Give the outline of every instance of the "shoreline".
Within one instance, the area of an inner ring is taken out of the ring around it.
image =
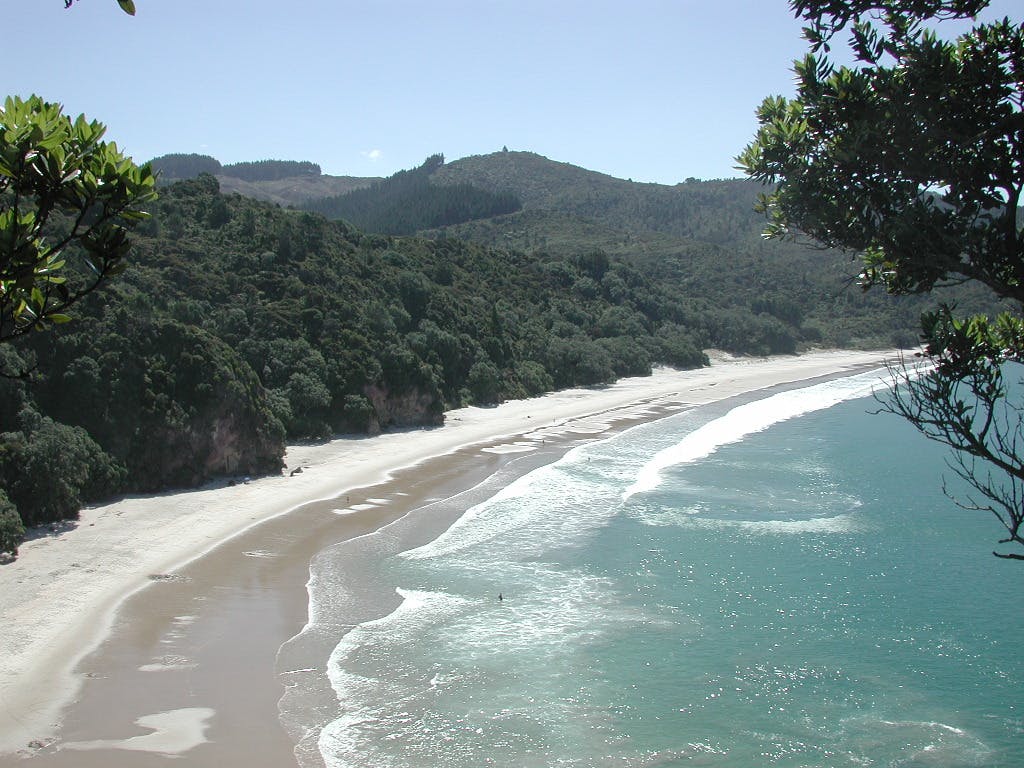
[[[402,472],[468,447],[510,441],[503,450],[512,454],[536,449],[515,442],[517,437],[546,430],[570,429],[574,422],[590,418],[592,438],[604,434],[613,424],[672,405],[701,405],[764,388],[881,364],[896,353],[831,351],[792,357],[719,361],[708,368],[685,371],[656,370],[653,376],[629,379],[601,388],[567,390],[491,408],[466,408],[448,412],[444,427],[334,440],[326,444],[288,447],[285,473],[243,484],[125,499],[87,509],[72,529],[24,543],[19,559],[0,568],[0,618],[6,627],[0,642],[0,754],[11,753],[51,737],[63,709],[79,693],[83,680],[75,668],[109,636],[119,609],[131,597],[257,526],[322,501],[326,502],[384,482]],[[363,504],[344,512],[352,524],[374,530],[378,504]],[[300,466],[302,474],[286,474]]]
[[[429,460],[374,486],[349,494],[351,507],[373,507],[360,513],[337,509],[338,500],[312,503],[246,531],[125,600],[119,608],[115,626],[96,651],[85,656],[75,670],[84,680],[74,702],[63,711],[59,740],[41,749],[23,752],[40,768],[136,768],[160,765],[167,755],[180,756],[186,765],[244,765],[253,768],[278,768],[295,763],[295,741],[282,726],[280,704],[283,693],[306,675],[324,674],[323,664],[297,660],[294,653],[282,654],[282,648],[308,621],[310,563],[328,549],[350,544],[359,550],[368,540],[441,502],[468,494],[516,457],[481,453],[488,448],[472,447]],[[362,598],[374,594],[372,581],[356,580],[351,586]],[[158,739],[142,733],[147,727],[156,727]],[[556,457],[559,449],[552,445],[549,456]]]

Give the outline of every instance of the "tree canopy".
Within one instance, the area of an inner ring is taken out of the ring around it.
[[[1004,542],[1024,546],[1024,469],[1020,460],[1021,420],[1006,412],[1005,361],[1022,360],[1024,333],[1020,303],[1024,298],[1024,256],[1019,208],[1024,178],[1024,27],[1009,18],[977,25],[952,41],[925,23],[972,18],[989,4],[982,0],[793,0],[790,7],[804,20],[811,51],[795,65],[797,96],[765,98],[757,113],[760,129],[737,160],[748,175],[771,186],[758,203],[768,218],[767,237],[802,238],[856,252],[863,259],[862,286],[880,285],[893,294],[923,293],[953,283],[977,281],[1013,304],[997,323],[978,318],[959,320],[948,307],[926,317],[921,332],[930,366],[923,374],[896,374],[902,387],[889,405],[928,436],[954,448],[953,467],[983,498],[964,501],[962,506],[994,512],[1009,532]],[[837,34],[845,30],[857,64],[838,67],[826,57]]]
[[[66,309],[121,269],[122,261],[130,246],[128,232],[147,215],[141,207],[155,199],[155,179],[148,166],[138,167],[113,144],[102,141],[106,127],[81,115],[73,121],[62,113],[62,107],[35,96],[26,99],[7,97],[0,118],[0,342],[50,324],[68,321]]]
[[[523,206],[517,197],[507,191],[493,192],[468,184],[436,185],[431,182],[431,175],[445,163],[443,155],[437,154],[428,158],[419,168],[402,171],[367,188],[357,189],[342,195],[308,202],[304,207],[333,218],[346,220],[365,230],[390,234],[413,234],[418,230],[453,225],[515,212]]]

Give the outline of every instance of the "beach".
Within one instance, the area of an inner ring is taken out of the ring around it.
[[[203,489],[124,499],[83,510],[78,522],[36,535],[22,546],[18,560],[0,567],[0,765],[29,757],[39,765],[157,765],[171,754],[186,759],[197,746],[217,742],[240,765],[283,765],[299,735],[278,724],[276,702],[283,692],[281,674],[318,674],[318,670],[297,670],[278,658],[278,648],[307,622],[304,589],[311,559],[326,544],[356,539],[418,512],[411,541],[430,541],[466,505],[440,505],[438,515],[429,511],[437,502],[471,492],[503,466],[550,461],[579,441],[592,440],[624,425],[761,389],[878,365],[893,354],[829,351],[766,359],[716,357],[712,367],[691,371],[656,370],[651,377],[627,379],[606,387],[569,390],[489,408],[464,408],[447,413],[445,426],[289,447],[281,476],[216,482]],[[387,612],[388,604],[353,596],[353,624]],[[168,683],[177,674],[188,683],[191,700],[169,706]],[[229,712],[245,712],[232,737]],[[244,743],[252,756],[239,756],[238,745]],[[152,647],[168,650],[154,659]]]

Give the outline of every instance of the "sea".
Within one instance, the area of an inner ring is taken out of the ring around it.
[[[944,494],[967,496],[945,465],[946,449],[925,439],[899,417],[877,413],[884,372],[873,371],[693,408],[575,447],[558,460],[531,470],[475,503],[443,534],[423,545],[374,560],[374,580],[393,595],[395,608],[379,618],[339,630],[326,664],[332,698],[310,738],[327,768],[402,767],[640,768],[649,766],[1024,767],[1023,564],[992,557],[1001,529],[992,514],[963,511]],[[332,603],[330,570],[342,564],[322,556],[310,595],[313,608]]]

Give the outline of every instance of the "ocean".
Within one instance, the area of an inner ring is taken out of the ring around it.
[[[990,555],[1001,532],[994,518],[961,510],[941,493],[944,451],[895,416],[874,414],[878,371],[686,410],[574,448],[560,460],[533,470],[473,506],[430,544],[373,560],[374,578],[398,606],[384,618],[334,630],[328,666],[331,697],[309,739],[328,768],[475,767],[787,766],[1024,766],[1024,674],[1017,654],[1024,623],[1020,600],[1024,566]],[[343,563],[319,557],[310,594],[314,617],[333,601],[331,570]]]

